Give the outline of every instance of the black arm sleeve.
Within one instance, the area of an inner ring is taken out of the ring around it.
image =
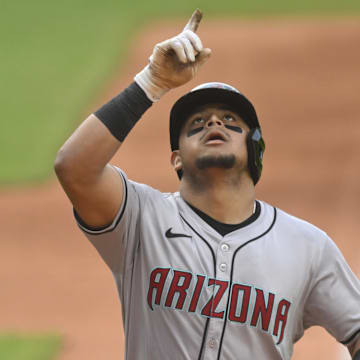
[[[133,127],[143,114],[152,104],[144,92],[135,81],[131,85],[95,112],[94,113],[104,124],[115,138],[122,142]]]

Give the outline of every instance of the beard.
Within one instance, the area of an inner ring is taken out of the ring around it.
[[[234,167],[236,160],[235,155],[233,154],[229,154],[225,155],[208,155],[198,158],[195,163],[197,168],[200,170],[202,170],[210,168],[215,168],[230,169]]]

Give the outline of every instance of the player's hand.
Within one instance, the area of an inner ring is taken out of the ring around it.
[[[177,87],[184,84],[192,79],[196,74],[200,66],[210,57],[211,49],[204,49],[201,41],[196,32],[202,18],[202,12],[197,9],[193,14],[181,33],[174,37],[158,44],[154,48],[152,56],[150,58],[150,70],[152,75],[158,86],[169,89]]]
[[[182,85],[193,79],[201,66],[207,61],[212,51],[208,48],[204,48],[200,39],[196,33],[202,17],[201,11],[197,9],[193,14],[181,33],[173,38],[164,41],[155,45],[151,56],[149,65],[144,68],[140,73],[135,76],[135,80],[138,84],[152,101],[156,101],[166,92],[171,89]]]

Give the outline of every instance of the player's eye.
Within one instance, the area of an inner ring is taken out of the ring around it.
[[[232,122],[236,121],[235,117],[230,114],[225,114],[227,115],[224,115],[223,119],[227,122]]]
[[[199,116],[195,118],[192,122],[193,125],[199,125],[204,123],[204,121],[203,117]]]

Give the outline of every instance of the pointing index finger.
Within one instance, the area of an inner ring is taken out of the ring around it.
[[[193,13],[190,19],[184,28],[184,30],[190,30],[194,32],[198,31],[197,30],[203,15],[201,11],[198,9],[196,9]]]

